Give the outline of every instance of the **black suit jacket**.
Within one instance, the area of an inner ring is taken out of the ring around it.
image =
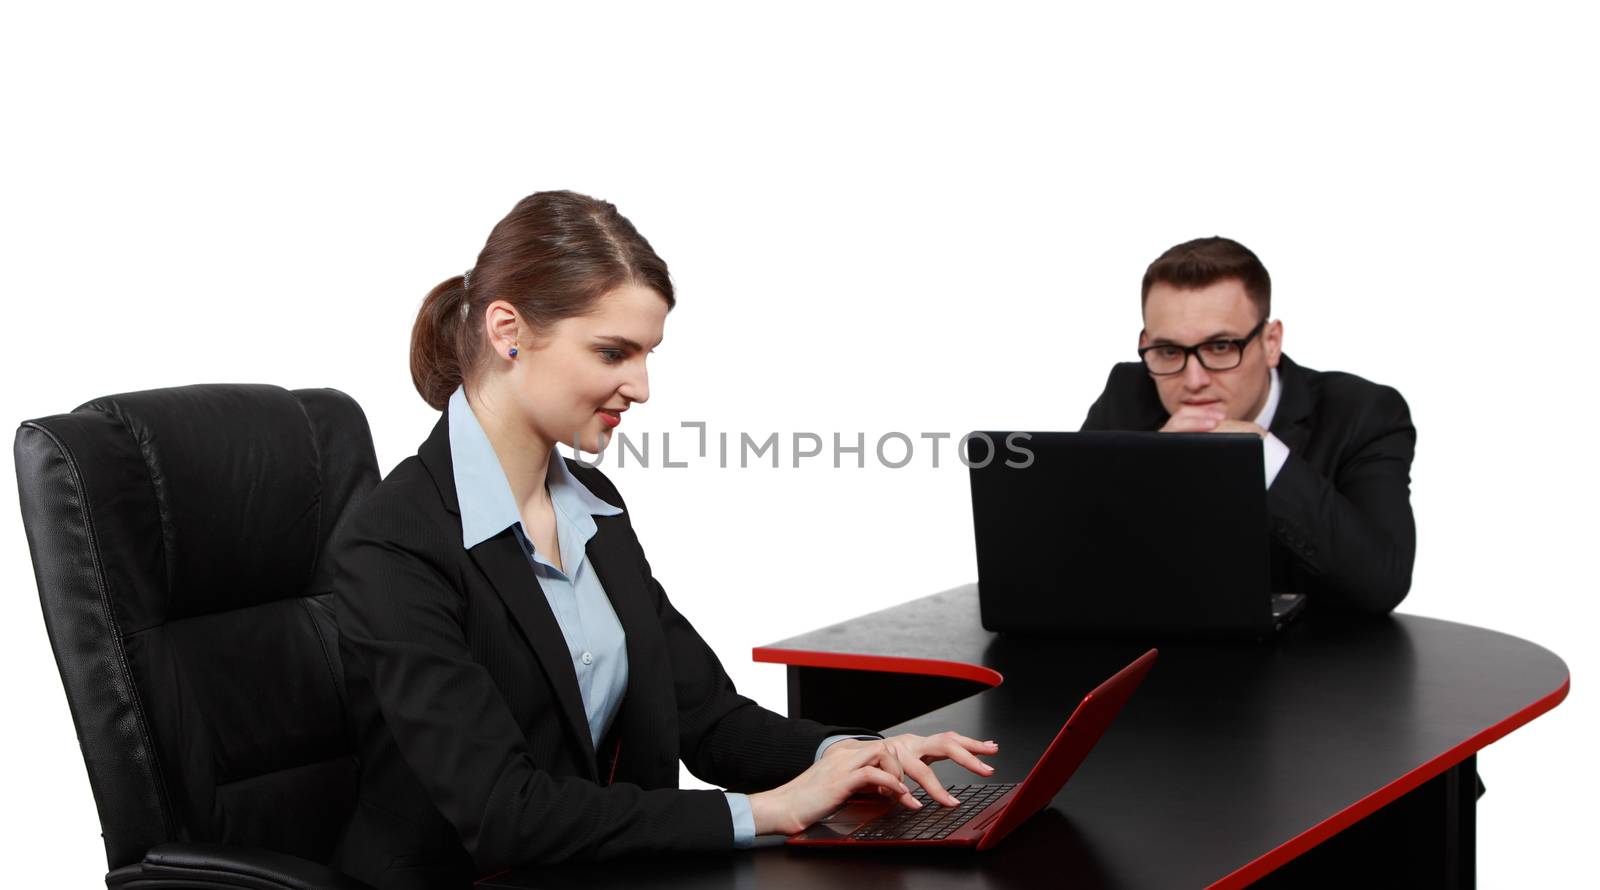
[[[465,551],[451,465],[446,412],[415,457],[407,458],[367,497],[333,546],[337,567],[336,614],[361,767],[360,801],[336,852],[335,866],[381,888],[462,886],[474,877],[513,865],[611,857],[646,851],[726,851],[732,848],[732,823],[722,792],[677,789],[679,758],[701,779],[735,790],[765,790],[789,780],[811,764],[817,747],[828,734],[866,732],[782,717],[737,694],[716,656],[672,605],[652,573],[626,514],[594,517],[598,528],[585,550],[625,631],[630,678],[625,698],[599,753],[594,750],[567,645],[511,528]],[[597,470],[569,461],[572,472],[597,496],[621,508],[618,490]]]
[[[1409,476],[1416,436],[1405,401],[1396,390],[1346,373],[1316,371],[1299,366],[1283,355],[1279,367],[1281,393],[1270,431],[1288,446],[1290,455],[1267,492],[1274,590],[1310,594],[1312,601],[1375,614],[1392,610],[1409,591],[1415,552],[1415,527],[1409,500]],[[1153,381],[1140,362],[1117,364],[1083,424],[1084,430],[1157,430],[1168,418]]]

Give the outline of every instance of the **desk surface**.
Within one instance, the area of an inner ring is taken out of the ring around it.
[[[1003,887],[1036,885],[1041,875],[1071,876],[1073,885],[1097,887],[1242,886],[1280,866],[1561,702],[1569,686],[1563,660],[1538,645],[1496,632],[1444,621],[1401,615],[1358,623],[1341,622],[1311,614],[1269,644],[1162,644],[1160,661],[1057,800],[991,852],[759,850],[744,855],[518,871],[483,882],[485,887],[603,887],[640,881],[665,886],[903,885],[910,887]],[[1001,637],[980,629],[975,586],[966,585],[754,650],[755,660],[797,666],[944,676],[978,681],[993,687],[888,729],[926,733],[949,729],[1001,742],[993,782],[1020,781],[1084,693],[1149,646]],[[945,781],[969,781],[969,774],[945,762],[935,767]]]

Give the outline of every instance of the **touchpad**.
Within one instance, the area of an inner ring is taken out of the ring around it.
[[[898,806],[896,802],[881,797],[869,798],[860,798],[852,797],[838,810],[818,823],[830,825],[844,823],[855,825],[882,816]]]

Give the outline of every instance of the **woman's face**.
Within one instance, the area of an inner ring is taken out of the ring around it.
[[[539,336],[522,324],[507,302],[497,301],[490,305],[485,315],[497,353],[492,360],[503,376],[501,389],[531,433],[548,443],[564,443],[590,453],[602,451],[629,405],[646,401],[649,395],[646,357],[661,342],[668,304],[654,289],[628,282],[599,298],[590,314],[564,319]],[[515,360],[506,355],[512,344],[519,348]]]

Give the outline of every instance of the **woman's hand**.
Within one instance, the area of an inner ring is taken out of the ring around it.
[[[949,758],[987,779],[994,769],[978,760],[974,752],[993,754],[999,747],[993,742],[979,742],[949,731],[928,737],[907,734],[880,740],[843,740],[828,747],[820,760],[790,782],[773,790],[749,796],[757,834],[794,834],[834,811],[856,792],[870,790],[895,798],[906,807],[920,808],[921,803],[912,796],[902,777],[908,775],[925,788],[934,800],[951,807],[959,802],[945,790],[926,764]]]
[[[824,760],[838,749],[849,751],[876,747],[880,752],[875,765],[902,782],[908,776],[924,789],[930,798],[945,806],[955,806],[960,802],[944,788],[943,784],[927,764],[948,758],[982,778],[993,776],[994,768],[978,759],[977,754],[992,755],[998,751],[998,745],[992,741],[977,741],[954,732],[947,731],[927,737],[910,734],[893,736],[880,740],[843,740],[830,746],[824,754]],[[912,808],[921,807],[920,801],[904,791],[891,791],[892,786],[880,786],[878,790],[890,796],[896,796],[902,805]]]

